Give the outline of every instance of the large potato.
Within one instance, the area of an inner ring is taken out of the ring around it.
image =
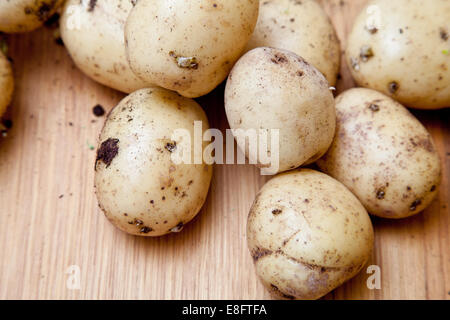
[[[13,92],[14,82],[13,74],[10,62],[8,60],[0,50],[0,118],[6,110],[11,101]]]
[[[350,35],[346,52],[348,63],[351,67],[352,73],[358,85],[376,90],[385,93],[401,103],[409,107],[425,109],[436,109],[450,106],[450,75],[449,66],[450,56],[449,52],[450,48],[449,34],[450,30],[450,0],[376,0],[370,2],[357,19]]]
[[[336,99],[337,119],[337,131],[335,140],[326,155],[318,161],[319,167],[344,184],[356,195],[371,214],[387,218],[403,218],[416,214],[426,208],[436,195],[441,177],[440,160],[433,141],[430,135],[417,119],[404,107],[390,98],[378,92],[368,89],[359,88],[346,91]]]
[[[332,141],[335,130],[335,112],[334,99],[324,76],[315,68],[309,64],[300,57],[289,51],[272,48],[256,48],[246,54],[238,61],[230,74],[226,85],[225,96],[225,107],[229,123],[232,129],[256,130],[263,129],[269,130],[279,129],[279,172],[290,170],[305,164],[314,162],[326,152]],[[264,164],[260,158],[260,150],[250,150],[243,141],[237,140],[238,147],[250,158],[257,158],[260,166]],[[269,145],[268,154],[273,153]]]
[[[65,0],[2,0],[0,3],[0,31],[7,33],[18,33],[31,31],[41,26],[56,10]]]
[[[356,197],[339,182],[322,173],[307,169],[302,169],[278,175],[268,182],[257,195],[249,214],[247,228],[248,245],[256,267],[256,271],[265,286],[276,297],[291,299],[318,299],[356,275],[363,267],[370,257],[374,238],[372,224],[366,211]]]
[[[247,51],[259,47],[273,47],[291,51],[302,57],[324,74],[331,86],[335,86],[340,64],[340,45],[333,26],[327,15],[316,1],[312,0],[295,1],[291,0],[265,0],[267,1],[260,1],[259,18],[254,33],[247,46]]]
[[[175,91],[186,97],[197,97],[207,94],[223,81],[242,52],[254,29],[257,20],[259,0],[193,0],[189,1],[181,0],[139,0],[127,20],[125,31],[128,57],[132,68],[135,73],[147,82]]]
[[[124,28],[126,20],[133,6],[130,0],[98,0],[92,4],[86,1],[67,0],[60,23],[61,33],[65,45],[76,65],[89,77],[102,84],[120,91],[129,93],[141,88],[148,87],[143,80],[139,79],[131,70],[125,53]]]
[[[184,225],[194,218],[201,208],[207,196],[212,174],[212,167],[203,163],[197,164],[176,164],[171,155],[188,145],[182,139],[172,140],[176,129],[187,129],[193,137],[194,121],[202,121],[204,131],[208,128],[208,121],[202,109],[195,101],[182,97],[175,93],[164,89],[142,89],[131,94],[121,101],[110,113],[100,136],[100,144],[97,155],[95,179],[96,192],[100,207],[111,222],[120,229],[134,235],[157,236],[180,231]]]

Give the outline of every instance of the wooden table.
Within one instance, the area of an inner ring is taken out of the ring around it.
[[[107,221],[98,208],[93,189],[95,146],[104,119],[93,116],[92,107],[98,103],[109,109],[116,105],[123,95],[93,82],[76,69],[63,47],[54,43],[53,30],[44,28],[32,33],[9,37],[10,54],[14,61],[16,89],[12,107],[6,117],[13,120],[14,127],[0,144],[0,298],[67,299],[265,299],[270,297],[257,279],[246,244],[245,230],[247,214],[256,193],[266,180],[251,166],[216,166],[210,194],[202,212],[182,233],[154,239],[129,236],[119,231]],[[435,139],[443,162],[443,181],[438,199],[423,213],[412,218],[400,221],[373,219],[376,234],[375,247],[371,263],[381,266],[382,290],[368,290],[366,271],[325,297],[329,299],[450,299],[450,125],[450,109],[440,111],[414,112],[430,131]],[[345,38],[356,14],[364,4],[365,0],[321,0],[333,20],[345,49]],[[222,86],[208,96],[200,99],[214,127],[226,129],[227,125],[222,102],[223,90]],[[79,266],[81,285],[78,290],[67,284],[71,265]],[[338,91],[354,85],[344,64]]]

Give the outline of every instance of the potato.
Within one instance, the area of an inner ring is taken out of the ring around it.
[[[0,32],[11,33],[19,33],[31,31],[41,26],[57,9],[65,0],[2,0],[0,3]]]
[[[0,118],[6,110],[11,101],[13,92],[14,82],[13,74],[10,62],[8,60],[4,55],[0,49]]]
[[[346,51],[348,64],[358,85],[376,90],[392,97],[404,105],[414,108],[425,109],[438,109],[450,106],[450,77],[449,66],[450,56],[449,52],[450,48],[449,34],[450,30],[450,0],[376,0],[370,2],[357,19],[348,40],[348,46]]]
[[[335,130],[335,109],[333,96],[329,88],[329,84],[320,72],[300,57],[289,51],[271,48],[256,48],[246,54],[238,61],[230,74],[226,85],[225,96],[225,106],[230,128],[247,130],[252,129],[279,129],[279,172],[289,170],[315,161],[325,153],[331,144]],[[257,158],[260,166],[264,164],[260,158],[259,149],[258,154],[246,147],[245,142],[237,140],[238,147],[250,158]],[[267,153],[272,154],[271,147]]]
[[[96,192],[99,204],[108,219],[116,226],[127,233],[144,236],[158,236],[173,232],[180,232],[183,226],[194,218],[201,208],[207,196],[212,174],[212,167],[200,161],[200,164],[178,164],[173,161],[172,154],[186,150],[188,141],[172,140],[176,129],[187,129],[193,136],[194,128],[194,121],[202,121],[204,131],[209,127],[207,118],[202,109],[195,101],[182,97],[175,93],[164,89],[155,88],[136,91],[125,98],[110,113],[100,136],[100,144],[97,153],[95,180]]]
[[[76,65],[89,77],[102,84],[120,91],[128,93],[150,86],[134,74],[129,66],[125,51],[124,28],[126,20],[133,6],[129,0],[98,0],[92,4],[90,2],[75,0],[68,0],[63,11],[60,26],[62,39]]]
[[[290,299],[318,299],[356,275],[367,262],[371,254],[374,236],[371,221],[366,211],[356,197],[339,182],[324,174],[310,169],[301,169],[278,175],[270,180],[259,192],[251,208],[248,219],[247,232],[248,245],[255,264],[257,274],[266,288],[276,297]]]
[[[338,96],[336,103],[337,115],[337,130],[336,137],[330,149],[324,157],[318,161],[319,167],[344,184],[355,194],[370,213],[385,218],[404,218],[418,213],[427,207],[436,195],[441,178],[440,160],[433,141],[430,135],[417,119],[404,107],[390,98],[374,90],[360,88],[349,90]]]
[[[267,1],[260,1],[259,18],[254,33],[247,46],[247,51],[259,47],[271,47],[283,49],[291,51],[302,57],[324,74],[331,86],[335,85],[340,66],[340,44],[332,24],[328,17],[319,4],[313,0],[294,1],[290,0],[265,0]]]
[[[257,21],[259,0],[218,0],[214,1],[202,0],[175,0],[171,1],[161,0],[140,0],[130,14],[126,24],[125,32],[128,57],[133,71],[146,82],[178,92],[183,96],[193,98],[207,94],[220,84],[227,76],[233,65],[240,56],[253,31]]]

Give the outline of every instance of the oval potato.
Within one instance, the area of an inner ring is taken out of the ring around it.
[[[185,224],[192,220],[200,210],[207,196],[212,174],[212,166],[204,164],[178,164],[173,161],[172,154],[187,146],[182,140],[171,140],[176,129],[186,129],[193,137],[194,121],[202,121],[204,131],[209,127],[207,118],[201,107],[196,102],[164,89],[156,88],[136,91],[125,98],[110,113],[100,136],[100,143],[97,155],[95,179],[96,192],[99,204],[108,219],[116,226],[129,234],[145,236],[159,236],[172,232],[179,232]]]
[[[365,209],[354,195],[340,183],[327,175],[310,169],[301,169],[278,175],[268,182],[259,192],[253,204],[248,217],[247,232],[248,245],[256,267],[256,271],[265,286],[275,297],[289,299],[318,299],[356,275],[367,262],[371,254],[374,236],[371,221]]]
[[[315,68],[309,64],[300,57],[289,51],[271,48],[257,48],[248,52],[238,61],[230,74],[226,85],[225,96],[225,109],[231,129],[279,130],[279,172],[289,170],[315,161],[325,153],[331,144],[335,131],[335,112],[334,99],[324,76]],[[265,165],[260,156],[260,150],[250,150],[243,140],[236,139],[239,147],[249,158],[257,159],[260,166]],[[275,151],[269,146],[268,154],[274,155]]]
[[[120,91],[128,93],[150,86],[134,74],[129,65],[125,52],[124,29],[126,20],[133,6],[130,0],[97,0],[92,6],[88,1],[68,0],[65,5],[60,23],[61,36],[68,51],[78,68],[95,81]]]
[[[199,0],[184,1],[180,0],[167,1],[163,0],[140,0],[130,14],[127,21],[125,32],[128,58],[133,71],[145,81],[177,92],[186,97],[194,98],[207,94],[219,85],[227,76],[233,65],[240,56],[254,29],[258,14],[259,0],[219,0],[215,1]]]
[[[370,213],[385,218],[404,218],[418,213],[426,208],[437,194],[441,178],[441,170],[440,159],[431,136],[419,121],[404,107],[387,96],[373,90],[361,88],[356,88],[347,91],[338,96],[336,100],[337,118],[336,138],[326,155],[317,162],[320,168],[344,184],[355,194]]]
[[[286,0],[267,0],[265,1],[260,1],[259,18],[253,35],[248,44],[246,51],[259,47],[271,47],[283,49],[291,51],[300,56],[310,63],[323,73],[331,86],[335,86],[340,66],[340,44],[331,21],[318,3],[314,0],[304,0],[300,1]]]
[[[65,0],[2,0],[0,3],[0,31],[7,33],[19,33],[28,32],[38,28],[50,17],[51,17],[58,8]]]
[[[13,92],[14,85],[14,81],[12,69],[11,64],[0,50],[0,118],[6,110],[11,101]]]
[[[346,52],[347,58],[352,74],[358,85],[382,92],[409,107],[423,109],[438,109],[450,106],[450,42],[449,38],[450,30],[450,0],[376,0],[370,2],[357,19],[349,36],[348,45]]]

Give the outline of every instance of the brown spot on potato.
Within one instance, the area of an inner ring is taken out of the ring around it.
[[[449,37],[448,32],[443,28],[441,28],[440,31],[440,38],[445,41],[447,41]]]
[[[422,201],[419,199],[416,200],[412,203],[410,207],[410,211],[414,211],[418,208],[417,207],[421,205]]]
[[[196,57],[186,57],[177,55],[174,51],[170,51],[169,54],[170,56],[174,58],[179,68],[192,69],[196,70],[199,66],[199,62],[198,62]]]
[[[371,47],[367,45],[363,45],[365,46],[361,47],[360,54],[361,59],[363,62],[367,62],[368,60],[374,56],[374,55],[373,51]]]
[[[274,209],[273,211],[272,209],[272,214],[274,215],[278,215],[282,213],[282,210],[278,209]]]
[[[254,261],[255,262],[256,262],[261,258],[267,255],[269,255],[273,253],[271,250],[259,248],[256,248],[251,254]]]
[[[146,226],[140,229],[140,233],[142,233],[146,234],[152,231],[153,231],[153,229],[149,227]]]
[[[391,94],[395,94],[399,89],[400,88],[399,84],[395,81],[391,81],[393,82],[390,82],[388,86],[389,90],[389,91]]]
[[[378,191],[377,189],[376,195],[377,199],[382,200],[385,198],[385,190],[383,189],[379,189]]]
[[[174,143],[167,143],[165,147],[165,149],[172,153],[176,150],[177,144],[176,146],[176,142],[172,142]]]
[[[380,109],[379,105],[375,104],[370,104],[369,109],[374,112],[378,112]]]
[[[96,6],[97,2],[97,0],[91,0],[89,1],[88,12],[93,12]]]
[[[286,57],[282,54],[275,54],[273,58],[272,57],[271,61],[276,64],[282,63],[286,63],[288,61]]]
[[[115,157],[117,156],[119,149],[118,145],[119,141],[119,139],[109,138],[101,144],[101,145],[97,152],[96,165],[97,166],[98,161],[102,161],[106,166],[108,168],[112,162]]]

